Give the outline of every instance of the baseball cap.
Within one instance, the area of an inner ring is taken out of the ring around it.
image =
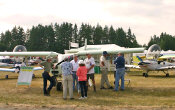
[[[84,64],[84,61],[83,60],[79,60],[78,64]]]
[[[103,51],[103,55],[107,55],[108,54],[107,51]]]
[[[51,56],[47,56],[46,58],[47,60],[53,58]]]

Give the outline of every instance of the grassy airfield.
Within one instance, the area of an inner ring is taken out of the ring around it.
[[[164,108],[173,109],[174,106],[175,108],[175,71],[171,71],[170,73],[170,77],[167,78],[162,72],[156,73],[158,72],[150,72],[148,78],[143,77],[141,71],[136,71],[132,70],[131,72],[127,72],[125,79],[130,79],[131,81],[130,85],[128,87],[127,84],[129,82],[126,82],[126,87],[125,91],[114,92],[113,90],[100,90],[100,82],[101,74],[95,74],[97,89],[97,93],[93,92],[93,88],[91,86],[88,92],[88,99],[84,100],[79,100],[79,96],[75,90],[74,95],[75,100],[63,100],[62,97],[62,93],[61,91],[57,92],[55,87],[52,89],[50,97],[43,96],[42,90],[43,82],[42,78],[41,77],[41,72],[43,71],[36,72],[36,77],[38,78],[33,79],[32,82],[31,88],[29,88],[25,86],[20,86],[16,87],[17,78],[17,74],[9,73],[9,79],[5,79],[4,76],[8,73],[0,72],[0,103],[4,105],[16,105],[20,104],[24,105],[44,107],[57,106],[63,106],[63,108],[69,106],[78,107],[87,106],[92,108],[93,110],[95,106],[96,109],[100,108],[105,109],[105,107],[107,107],[106,109],[109,109],[117,107],[122,108],[132,108],[134,109],[139,108],[144,109],[153,108],[157,108],[161,109]],[[112,86],[113,84],[114,79],[112,73],[108,75],[111,83]]]

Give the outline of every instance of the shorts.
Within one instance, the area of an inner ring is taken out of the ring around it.
[[[94,74],[87,74],[87,81],[89,78],[94,81]]]

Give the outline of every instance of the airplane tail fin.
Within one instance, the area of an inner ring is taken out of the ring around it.
[[[139,56],[136,56],[137,58],[140,62],[143,61]]]
[[[138,56],[133,56],[133,63],[134,65],[138,65],[139,62],[144,61]]]

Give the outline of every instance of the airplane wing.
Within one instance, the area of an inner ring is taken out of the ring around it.
[[[175,58],[175,57],[174,53],[173,55],[164,55],[158,58],[162,59],[173,58]]]
[[[140,69],[140,67],[135,65],[125,65],[126,68],[133,68]]]
[[[110,54],[115,54],[120,52],[125,53],[134,53],[143,52],[144,50],[144,48],[126,48],[124,49],[118,49],[114,50],[116,49],[113,50],[85,50],[77,52],[78,55],[86,55],[87,53],[92,54],[101,54],[104,52],[102,51],[106,51]]]
[[[166,67],[161,67],[157,69],[159,70],[164,70],[171,69],[175,69],[175,66],[164,66]]]
[[[47,52],[49,51],[43,52],[44,51],[38,52],[40,51],[36,52],[32,52],[28,51],[29,52],[0,52],[0,56],[39,56],[37,57],[42,56],[52,56],[53,57],[58,55],[58,53],[54,52]]]
[[[0,71],[9,72],[18,72],[19,70],[20,69],[12,68],[13,69],[5,68],[0,68]],[[42,70],[44,68],[38,67],[34,67],[33,69],[34,71],[38,70]]]
[[[33,69],[34,71],[37,70],[42,70],[44,68],[38,67],[34,67]]]
[[[12,67],[15,65],[13,64],[1,63],[0,62],[0,67],[8,67],[6,66],[10,67],[8,66]]]
[[[11,69],[7,68],[0,68],[0,71],[9,72],[15,72],[16,69],[15,68]]]

